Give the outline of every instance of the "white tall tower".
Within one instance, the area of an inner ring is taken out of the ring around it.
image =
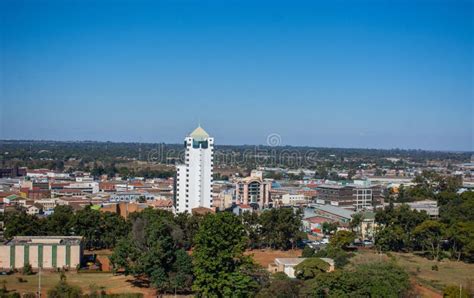
[[[213,158],[214,140],[200,125],[184,140],[185,148],[185,164],[177,166],[176,189],[176,212],[184,212],[186,211],[190,213],[193,208],[200,207],[210,208],[212,205],[212,187],[213,165]]]

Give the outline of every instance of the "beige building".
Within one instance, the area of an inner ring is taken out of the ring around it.
[[[237,204],[245,204],[243,205],[257,204],[261,210],[262,209],[269,206],[270,200],[270,192],[272,185],[272,180],[267,179],[263,179],[261,172],[252,172],[251,176],[245,178],[239,179],[235,183],[235,192],[236,200]]]
[[[82,237],[72,236],[16,236],[11,240],[6,242],[0,246],[0,266],[3,270],[18,269],[23,268],[25,264],[29,264],[34,268],[52,269],[59,268],[76,268],[81,262],[83,254],[82,243]]]
[[[307,258],[275,258],[274,263],[269,264],[268,269],[269,273],[284,272],[289,278],[295,278],[296,276],[295,267]],[[333,259],[327,258],[319,258],[330,265],[327,272],[331,272],[335,270],[335,264]]]

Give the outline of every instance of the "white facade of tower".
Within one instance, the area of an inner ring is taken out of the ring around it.
[[[177,166],[176,189],[176,211],[180,213],[186,211],[190,213],[193,208],[202,207],[210,208],[212,205],[212,187],[213,165],[213,159],[214,139],[207,134],[199,125],[189,136],[185,138],[185,164]]]

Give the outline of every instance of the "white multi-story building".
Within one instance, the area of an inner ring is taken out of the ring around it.
[[[185,138],[185,164],[177,166],[176,189],[176,212],[191,212],[193,208],[202,207],[211,208],[212,204],[212,187],[213,165],[213,158],[214,140],[204,129],[199,126],[189,136]]]

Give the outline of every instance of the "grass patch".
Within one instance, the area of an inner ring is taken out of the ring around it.
[[[152,288],[144,288],[138,287],[132,284],[133,278],[132,276],[114,275],[110,273],[84,273],[68,272],[66,274],[67,282],[72,285],[78,286],[82,289],[83,293],[89,293],[92,287],[102,290],[102,289],[111,294],[126,293],[142,293],[146,297],[151,297],[155,296],[155,290]],[[11,274],[13,275],[0,276],[0,285],[6,280],[6,286],[9,291],[15,291],[21,294],[26,293],[36,292],[38,288],[38,275],[24,276],[20,274]],[[59,280],[61,274],[54,272],[41,272],[42,297],[46,297],[47,291],[53,287]],[[23,280],[20,282],[19,277]]]
[[[373,251],[359,250],[351,260],[351,266],[363,263],[382,261],[394,260],[402,267],[422,285],[432,288],[438,291],[442,291],[447,285],[457,285],[462,284],[464,288],[471,286],[474,282],[474,264],[470,264],[448,260],[436,261],[427,259],[411,253],[401,253],[391,252],[389,257],[385,254],[380,255]],[[432,270],[437,267],[438,270]]]

